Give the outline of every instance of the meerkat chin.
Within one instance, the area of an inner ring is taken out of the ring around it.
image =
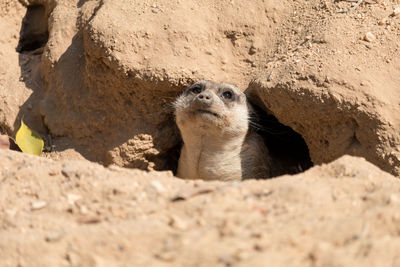
[[[178,165],[178,177],[189,179],[220,180],[240,180],[246,178],[265,178],[270,177],[270,160],[267,149],[261,137],[249,131],[249,112],[250,107],[244,94],[234,85],[227,83],[217,83],[210,81],[199,81],[188,88],[178,97],[174,103],[176,121],[184,142]]]

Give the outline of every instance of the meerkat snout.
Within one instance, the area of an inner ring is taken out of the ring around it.
[[[207,106],[211,106],[213,103],[214,102],[212,94],[209,92],[201,92],[203,93],[199,93],[195,99],[196,101],[202,105]]]
[[[262,140],[258,137],[248,133],[249,121],[249,105],[246,97],[240,89],[230,83],[218,83],[210,81],[199,81],[188,88],[178,97],[174,103],[176,122],[183,140],[183,145],[178,165],[178,176],[184,178],[214,180],[240,180],[244,178],[259,178],[261,174],[267,176],[269,168],[260,162],[267,152]],[[268,164],[268,155],[265,160]]]

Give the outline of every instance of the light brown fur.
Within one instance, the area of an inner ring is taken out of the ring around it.
[[[217,180],[240,180],[248,178],[266,178],[271,176],[270,159],[268,152],[261,137],[249,130],[249,119],[250,107],[244,94],[234,85],[226,83],[217,83],[210,81],[200,81],[189,87],[174,103],[176,122],[181,133],[184,144],[182,148],[178,166],[178,176],[183,178],[192,179]]]

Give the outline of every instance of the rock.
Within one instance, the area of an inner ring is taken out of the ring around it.
[[[396,7],[393,11],[392,16],[396,17],[400,16],[400,7]]]
[[[54,176],[60,174],[60,170],[58,169],[50,169],[49,171],[49,175],[52,176]]]
[[[379,20],[378,24],[382,26],[387,24],[387,18],[385,18],[387,17],[383,18],[380,20]]]
[[[37,202],[33,202],[31,205],[31,209],[34,210],[38,210],[43,208],[47,206],[47,202],[43,201],[35,201]]]
[[[59,241],[63,237],[65,233],[62,231],[56,231],[51,233],[50,232],[47,236],[46,234],[45,241],[48,242],[55,242]]]
[[[170,218],[169,225],[174,228],[178,230],[186,230],[188,227],[188,223],[184,220],[181,218],[177,216],[171,216]]]
[[[150,182],[150,185],[157,193],[161,193],[165,191],[165,190],[164,186],[158,181],[154,180]]]
[[[65,164],[62,169],[61,172],[65,177],[70,178],[80,178],[81,176],[81,169],[78,167],[74,165],[69,164]]]
[[[70,205],[74,205],[78,202],[82,200],[82,196],[80,195],[69,193],[71,194],[67,194],[67,198],[68,202]]]
[[[85,205],[81,205],[79,208],[80,214],[84,215],[88,214],[88,210],[86,206]]]
[[[96,224],[101,222],[103,220],[100,217],[96,216],[83,216],[85,217],[80,217],[77,221],[78,223],[83,224]]]
[[[375,35],[370,32],[369,32],[365,33],[365,34],[363,38],[363,40],[370,42],[372,42],[376,40],[376,39]]]

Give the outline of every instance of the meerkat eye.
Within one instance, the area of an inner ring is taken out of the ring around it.
[[[233,97],[233,93],[230,91],[224,91],[222,94],[222,98],[224,99],[231,100]]]
[[[202,89],[199,85],[197,85],[193,87],[189,90],[192,92],[196,94],[197,94],[201,93]]]

